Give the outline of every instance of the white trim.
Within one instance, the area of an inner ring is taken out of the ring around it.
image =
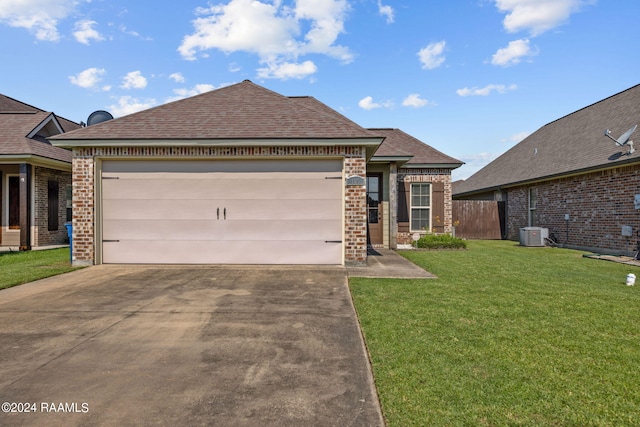
[[[54,113],[50,113],[42,122],[27,135],[27,138],[32,138],[35,136],[45,127],[51,122],[53,121],[53,122],[55,126],[58,131],[58,135],[63,133],[63,131],[59,123],[55,117]]]
[[[0,165],[4,164],[17,165],[21,163],[28,163],[33,166],[46,167],[52,169],[59,170],[67,172],[71,172],[72,168],[71,162],[62,161],[38,156],[36,155],[26,154],[28,155],[0,155]]]
[[[410,182],[409,203],[409,224],[410,232],[424,232],[424,229],[416,230],[412,228],[413,224],[412,212],[414,207],[412,203],[413,199],[413,185],[429,185],[429,206],[416,206],[416,209],[429,209],[429,229],[426,230],[427,233],[431,232],[432,224],[432,216],[433,212],[432,203],[433,195],[432,197],[433,189],[433,183],[429,182]]]
[[[384,138],[338,138],[334,139],[326,138],[316,139],[312,138],[300,139],[296,138],[288,139],[265,138],[263,139],[248,139],[244,138],[236,139],[187,139],[85,139],[66,139],[62,136],[58,138],[50,138],[51,145],[62,147],[74,148],[91,147],[108,147],[127,146],[127,147],[170,146],[287,146],[379,146],[382,142]]]

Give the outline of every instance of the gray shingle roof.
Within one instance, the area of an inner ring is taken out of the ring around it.
[[[258,139],[312,139],[371,138],[376,136],[313,98],[296,98],[286,97],[246,80],[239,83],[192,97],[166,104],[126,116],[53,137],[55,141],[92,140],[137,140]]]
[[[32,138],[27,137],[44,122],[55,120],[62,127],[63,131],[77,129],[79,125],[68,120],[57,117],[51,113],[39,109],[3,95],[0,95],[0,156],[29,156],[33,155],[45,158],[71,163],[72,156],[70,151],[53,146],[43,138],[37,135]]]
[[[640,85],[636,85],[624,91],[602,100],[545,125],[465,181],[457,183],[454,189],[454,195],[460,195],[483,192],[502,187],[548,178],[606,168],[631,163],[640,162],[640,131],[636,130],[630,139],[638,141],[635,153],[627,156],[628,148],[616,146],[614,142],[604,136],[604,131],[609,128],[616,139],[634,125],[640,123]]]
[[[450,167],[453,169],[461,166],[463,162],[447,155],[426,144],[414,137],[398,129],[380,128],[368,129],[374,133],[386,138],[374,154],[374,158],[379,157],[412,156],[410,160],[406,163],[406,166],[417,165],[440,165]]]

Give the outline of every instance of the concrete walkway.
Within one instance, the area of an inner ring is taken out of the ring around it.
[[[380,278],[404,278],[413,279],[436,278],[436,276],[428,272],[409,261],[392,250],[386,249],[372,249],[368,249],[367,267],[347,267],[348,277]]]

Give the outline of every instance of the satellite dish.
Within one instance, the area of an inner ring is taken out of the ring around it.
[[[622,146],[627,145],[629,146],[629,150],[628,154],[632,154],[635,150],[633,146],[633,141],[629,140],[630,137],[637,127],[635,124],[634,126],[617,139],[616,139],[611,136],[611,132],[608,128],[605,132],[605,136],[611,139],[615,142],[617,146]]]
[[[113,116],[108,112],[103,110],[99,110],[90,114],[90,115],[87,120],[87,126],[89,126],[103,122],[108,121],[113,119]]]

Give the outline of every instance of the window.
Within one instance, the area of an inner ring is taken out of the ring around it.
[[[431,231],[431,183],[412,183],[411,186],[410,209],[411,217],[411,231]]]
[[[71,185],[67,185],[66,190],[66,222],[71,222],[72,220],[72,187]]]
[[[59,227],[59,219],[58,215],[59,211],[59,188],[58,181],[53,180],[49,180],[48,183],[48,231],[57,231]]]
[[[14,230],[20,230],[20,193],[19,176],[8,176],[8,223],[9,229]]]
[[[535,188],[529,188],[528,192],[529,206],[529,211],[528,220],[529,226],[537,226],[536,215],[537,193]]]

